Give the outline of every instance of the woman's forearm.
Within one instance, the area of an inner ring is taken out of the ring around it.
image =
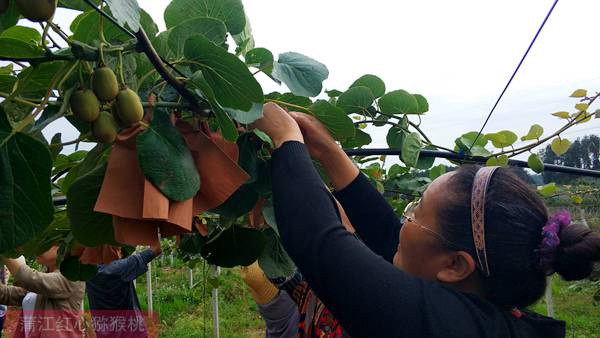
[[[336,145],[326,152],[323,155],[319,160],[326,172],[335,190],[341,190],[348,186],[359,174],[359,170],[349,157],[348,157],[343,150]]]

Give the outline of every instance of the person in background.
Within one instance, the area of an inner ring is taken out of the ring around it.
[[[0,302],[10,305],[23,305],[23,311],[15,337],[55,338],[66,338],[83,337],[83,332],[81,326],[81,312],[85,286],[83,282],[70,281],[57,270],[56,262],[58,246],[54,246],[36,258],[37,262],[46,268],[46,272],[39,272],[27,266],[24,258],[12,259],[5,258],[4,263],[14,278],[14,286],[7,286],[3,288],[3,293]]]
[[[336,143],[323,125],[314,117],[300,113],[286,112],[275,104],[267,103],[264,107],[264,117],[253,124],[272,138],[275,145],[271,160],[274,211],[283,246],[311,286],[352,337],[565,337],[565,323],[526,310],[542,296],[546,287],[546,277],[556,272],[566,280],[582,280],[592,273],[594,263],[600,260],[600,233],[572,222],[568,213],[562,212],[550,216],[540,196],[507,168],[467,166],[441,176],[431,183],[420,200],[408,205],[400,221],[393,210]],[[345,231],[335,209],[334,197],[323,185],[310,156],[323,165],[335,189],[333,194],[346,210],[363,243]]]
[[[108,264],[99,266],[97,274],[86,283],[86,291],[93,322],[97,337],[124,337],[131,338],[148,336],[134,284],[135,279],[146,272],[148,264],[162,253],[159,241],[146,250],[114,261]],[[125,322],[125,327],[120,329],[102,323],[114,321]]]

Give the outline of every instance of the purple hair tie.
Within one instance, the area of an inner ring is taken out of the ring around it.
[[[559,234],[562,228],[571,224],[571,217],[568,211],[560,211],[550,218],[542,229],[542,240],[537,251],[539,256],[539,266],[545,273],[548,276],[554,273],[554,264],[560,241]]]

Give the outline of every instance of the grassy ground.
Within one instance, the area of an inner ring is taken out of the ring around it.
[[[216,282],[203,277],[210,275],[207,266],[205,276],[202,265],[195,267],[193,277],[196,286],[189,288],[188,270],[182,263],[176,261],[173,268],[168,264],[162,267],[158,264],[153,265],[153,302],[154,312],[157,313],[160,324],[160,338],[212,337],[211,283]],[[221,337],[264,337],[264,323],[258,314],[257,307],[235,269],[222,269],[219,281],[219,321]],[[137,290],[143,310],[147,310],[146,279],[144,275],[137,280]]]

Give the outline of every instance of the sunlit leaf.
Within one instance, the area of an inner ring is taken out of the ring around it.
[[[586,97],[587,95],[587,90],[583,89],[576,89],[570,96],[570,97],[579,98]]]

